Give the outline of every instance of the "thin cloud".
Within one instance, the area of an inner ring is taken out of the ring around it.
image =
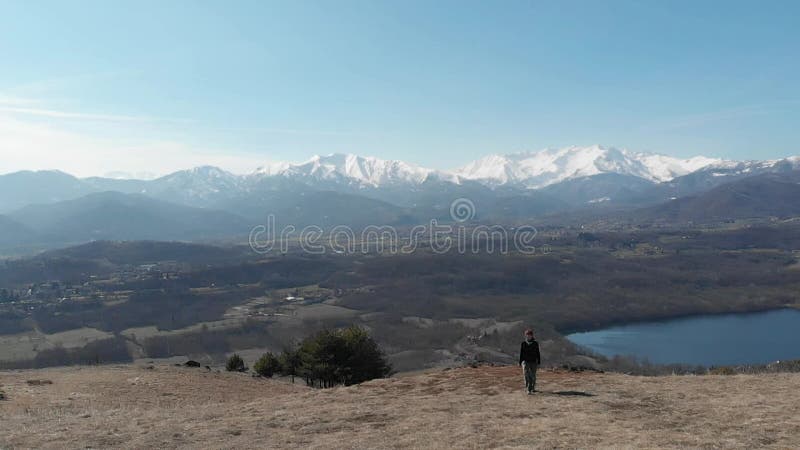
[[[97,121],[122,122],[158,122],[181,123],[191,123],[192,121],[184,119],[175,119],[140,116],[114,115],[108,114],[97,114],[74,112],[37,108],[28,108],[8,106],[0,106],[0,111],[8,113],[29,115],[52,118]],[[0,103],[3,103],[1,99]]]
[[[11,114],[43,117],[57,119],[95,121],[126,123],[155,123],[178,124],[198,124],[198,122],[190,119],[107,114],[84,113],[42,108],[35,108],[27,106],[41,102],[34,100],[0,96],[0,111]],[[363,136],[367,134],[357,132],[329,130],[285,128],[267,127],[222,127],[204,126],[203,129],[230,132],[249,132],[271,134],[312,135],[335,136]]]
[[[338,136],[368,136],[372,134],[367,133],[347,131],[328,130],[308,129],[282,128],[268,127],[225,127],[221,128],[211,128],[217,131],[236,132],[249,132],[271,134],[311,135]]]
[[[9,95],[0,93],[0,105],[6,105],[4,106],[14,107],[35,105],[41,103],[40,101],[34,99]]]
[[[655,131],[660,132],[699,127],[718,122],[723,122],[742,118],[768,115],[777,111],[780,106],[785,106],[796,105],[800,102],[787,100],[788,101],[777,102],[765,104],[749,105],[721,110],[673,117],[646,125],[641,130],[650,132]]]
[[[54,93],[62,93],[69,90],[70,87],[92,85],[90,84],[113,80],[121,76],[135,74],[135,71],[111,71],[84,73],[73,74],[34,80],[4,88],[4,92],[18,96],[31,97],[45,97],[49,98],[53,97]]]

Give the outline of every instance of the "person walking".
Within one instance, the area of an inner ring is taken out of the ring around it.
[[[521,345],[519,359],[519,363],[523,370],[526,390],[528,395],[535,394],[536,374],[537,369],[541,362],[541,357],[538,343],[534,337],[534,333],[532,329],[527,329],[524,333],[525,339]]]

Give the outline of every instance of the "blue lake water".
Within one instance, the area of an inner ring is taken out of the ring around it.
[[[612,327],[595,331],[570,334],[566,337],[573,342],[605,356],[630,355],[640,358],[645,358],[654,363],[682,363],[707,366],[767,363],[779,360],[800,359],[800,310],[788,309],[754,313],[697,316],[664,321],[637,323]]]

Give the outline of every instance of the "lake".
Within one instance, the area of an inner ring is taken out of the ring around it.
[[[760,364],[779,360],[800,359],[800,311],[793,308],[754,313],[694,316],[685,318],[654,322],[645,322],[611,327],[601,330],[569,334],[567,338],[573,342],[605,356],[630,355],[640,358],[647,358],[650,362],[663,364],[674,363],[709,366],[718,365]]]

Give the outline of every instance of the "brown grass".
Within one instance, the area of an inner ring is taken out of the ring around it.
[[[206,448],[298,447],[321,448],[523,448],[674,447],[711,448],[800,447],[800,374],[656,377],[649,378],[610,374],[540,372],[540,395],[524,396],[517,367],[485,367],[432,372],[370,382],[359,386],[319,391],[281,381],[255,379],[245,375],[166,366],[154,367],[116,366],[93,368],[63,368],[32,371],[0,372],[0,386],[9,399],[0,402],[0,447],[41,448],[77,448],[94,447],[147,448],[199,447]],[[51,380],[52,384],[27,383],[33,380]]]

